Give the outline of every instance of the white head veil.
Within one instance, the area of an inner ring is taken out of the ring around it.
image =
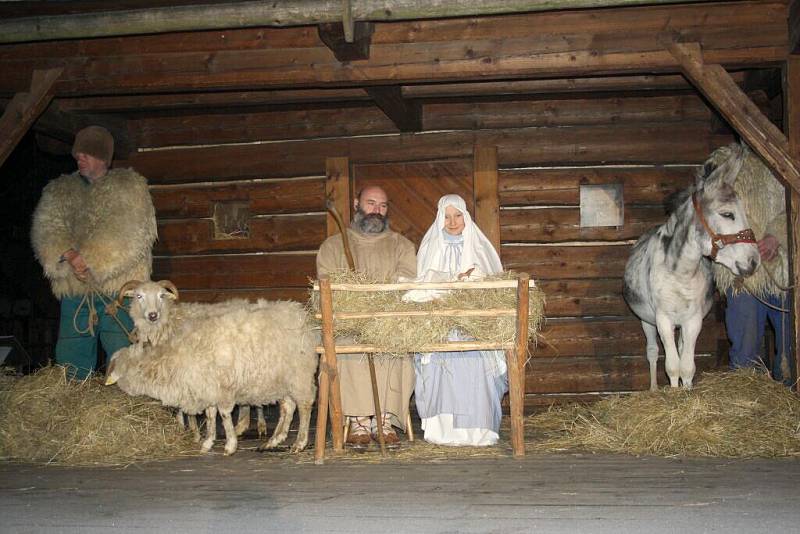
[[[424,236],[417,257],[417,272],[420,279],[427,281],[432,281],[437,277],[436,273],[441,272],[442,259],[446,246],[443,234],[445,222],[445,211],[448,206],[452,206],[463,214],[465,226],[463,232],[464,242],[459,269],[460,274],[474,267],[483,275],[502,273],[503,268],[498,254],[489,240],[474,223],[467,209],[464,199],[458,195],[450,194],[442,197],[438,203],[438,212],[435,220]]]

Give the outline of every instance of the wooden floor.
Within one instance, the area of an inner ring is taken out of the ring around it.
[[[311,451],[295,457],[285,453],[257,453],[253,440],[242,442],[242,449],[233,457],[222,457],[220,445],[210,455],[117,468],[69,468],[0,462],[0,532],[283,532],[385,533],[390,532],[638,532],[792,532],[800,523],[798,480],[800,476],[800,459],[763,460],[673,459],[567,453],[528,456],[519,460],[502,450],[494,457],[441,457],[409,459],[408,448],[383,460],[376,451],[328,459],[322,467],[313,464]]]

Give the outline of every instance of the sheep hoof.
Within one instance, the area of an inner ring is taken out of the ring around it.
[[[224,451],[223,455],[225,456],[229,456],[234,454],[237,450],[237,449],[236,445],[230,446],[230,448],[227,444],[224,449]]]
[[[294,454],[301,452],[306,448],[306,444],[296,444],[291,447],[290,452]]]
[[[201,452],[206,453],[207,453],[212,449],[213,445],[213,440],[207,440],[205,441],[204,441],[201,447]]]

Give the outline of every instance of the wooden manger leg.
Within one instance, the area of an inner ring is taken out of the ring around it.
[[[381,409],[375,368],[374,363],[374,355],[370,352],[367,356],[370,374],[372,389],[375,414],[377,426],[377,436],[382,456],[386,455],[385,439],[383,433],[383,415]]]
[[[333,444],[334,450],[343,450],[341,405],[335,344],[333,333],[333,317],[332,300],[329,277],[324,275],[319,278],[320,292],[320,306],[322,318],[322,339],[324,351],[321,357],[319,375],[319,388],[315,442],[315,463],[319,464],[323,463],[327,432],[327,422],[328,412],[330,408]]]
[[[511,438],[514,457],[521,457],[525,455],[524,432],[524,413],[525,379],[524,365],[526,359],[528,342],[529,308],[529,274],[521,273],[518,278],[517,285],[517,309],[515,350],[506,352],[508,369],[511,424]]]

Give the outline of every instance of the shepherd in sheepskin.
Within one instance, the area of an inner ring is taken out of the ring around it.
[[[84,378],[94,370],[97,360],[97,344],[99,339],[106,353],[110,355],[129,344],[127,335],[113,317],[106,314],[105,305],[98,292],[112,298],[124,282],[133,279],[149,279],[151,273],[152,247],[157,235],[155,212],[146,179],[131,169],[109,169],[113,154],[113,138],[107,130],[98,126],[91,126],[78,132],[71,152],[78,164],[78,171],[58,177],[45,187],[33,216],[31,238],[35,254],[50,282],[53,294],[61,300],[60,325],[55,357],[56,363],[71,366],[70,371],[78,378]],[[90,306],[96,310],[99,322],[90,325]],[[129,318],[120,313],[119,318],[128,330],[133,328]]]
[[[729,356],[731,368],[756,366],[760,361],[760,353],[767,320],[771,323],[775,331],[775,353],[770,355],[771,372],[774,379],[788,385],[792,383],[794,360],[792,356],[792,331],[788,309],[790,303],[789,294],[785,289],[789,284],[787,223],[785,189],[756,154],[745,148],[747,155],[737,176],[734,187],[742,202],[749,223],[756,237],[762,265],[753,275],[744,279],[738,279],[728,270],[714,263],[714,277],[719,291],[727,297],[726,326],[731,345]],[[708,160],[714,162],[726,160],[738,147],[733,145],[717,149]]]

